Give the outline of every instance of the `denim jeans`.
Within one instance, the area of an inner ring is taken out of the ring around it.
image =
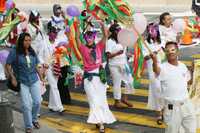
[[[39,81],[36,82],[29,86],[25,85],[21,83],[21,88],[20,93],[21,97],[22,109],[24,120],[25,128],[32,128],[33,126],[32,122],[37,122],[38,116],[37,118],[37,114],[38,114],[40,110],[41,100],[41,96],[40,92],[41,86]]]

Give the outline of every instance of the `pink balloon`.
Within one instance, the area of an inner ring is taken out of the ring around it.
[[[178,33],[179,32],[183,32],[185,30],[186,26],[186,21],[185,23],[184,19],[179,19],[181,18],[177,19],[173,22],[172,28]]]
[[[141,13],[136,13],[133,15],[134,21],[134,25],[137,31],[141,34],[143,34],[147,26],[147,20],[145,16]]]
[[[133,30],[123,29],[119,31],[118,36],[118,40],[120,44],[126,47],[126,46],[131,47],[134,45],[138,38],[138,36],[136,32]]]

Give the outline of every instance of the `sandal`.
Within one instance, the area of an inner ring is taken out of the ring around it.
[[[99,129],[100,127],[100,125],[98,124],[96,124],[96,129]]]
[[[120,101],[125,104],[129,107],[133,107],[133,106],[130,102],[123,100]]]
[[[159,116],[157,119],[157,121],[156,121],[158,125],[162,125],[163,123],[163,116]]]
[[[40,129],[40,125],[39,122],[33,122],[33,125],[36,129]]]
[[[100,126],[99,129],[99,133],[105,133],[105,127],[103,126],[104,127]]]
[[[32,133],[32,128],[26,128],[25,131],[25,133]]]

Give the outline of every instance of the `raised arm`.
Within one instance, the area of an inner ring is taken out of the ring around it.
[[[103,22],[101,21],[99,21],[100,26],[101,24],[101,29],[103,36],[101,40],[99,41],[102,42],[105,46],[107,39],[107,34],[106,29]]]
[[[80,23],[78,19],[77,20],[75,23],[76,26],[75,31],[76,33],[75,38],[77,45],[77,46],[79,49],[81,45],[80,36],[80,31],[79,26],[80,28]]]
[[[153,70],[157,76],[160,75],[161,70],[158,64],[157,58],[155,53],[154,53],[150,54],[150,55],[153,61]]]

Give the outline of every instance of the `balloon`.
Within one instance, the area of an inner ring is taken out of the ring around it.
[[[6,8],[7,10],[11,9],[15,7],[15,5],[13,1],[14,0],[7,0],[6,3]]]
[[[185,23],[184,19],[176,19],[173,23],[172,28],[178,33],[179,32],[183,32],[185,30],[186,26],[186,21]]]
[[[68,25],[65,30],[65,32],[69,33],[70,31],[70,27]]]
[[[7,56],[8,58],[9,51],[5,50],[1,50],[0,53],[0,63],[5,64],[6,62]]]
[[[129,46],[130,47],[134,45],[138,38],[138,33],[137,35],[136,31],[133,30],[123,29],[119,31],[118,36],[118,40],[121,45],[125,46]]]
[[[134,21],[134,25],[137,31],[141,34],[143,34],[147,26],[147,20],[145,16],[141,13],[136,13],[133,15]]]
[[[69,16],[74,17],[81,15],[80,14],[80,12],[77,6],[73,5],[69,6],[68,6],[66,10],[66,12]]]

